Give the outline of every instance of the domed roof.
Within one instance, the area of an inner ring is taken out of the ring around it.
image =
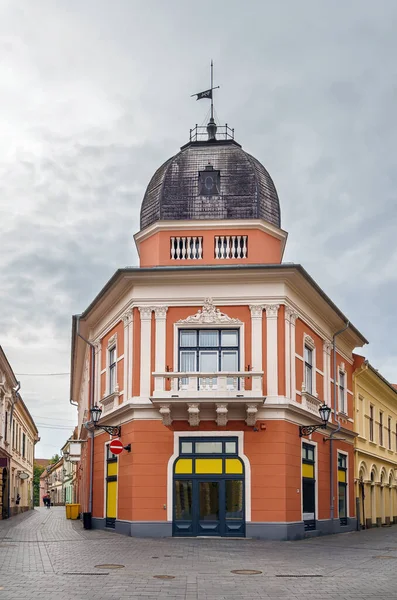
[[[269,174],[261,163],[242,149],[233,139],[190,142],[181,148],[180,152],[165,162],[156,172],[149,183],[142,203],[140,221],[141,230],[159,220],[238,219],[263,219],[280,229],[280,209],[277,191]],[[207,181],[211,182],[212,187],[208,188]]]

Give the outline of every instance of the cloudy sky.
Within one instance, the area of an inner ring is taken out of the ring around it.
[[[290,0],[202,0],[198,2],[151,0],[0,0],[0,342],[21,381],[23,396],[40,429],[41,440],[35,455],[43,458],[54,454],[67,438],[76,418],[75,409],[69,406],[69,375],[25,375],[69,372],[71,314],[81,312],[118,267],[138,264],[132,236],[138,230],[140,204],[147,184],[155,169],[187,140],[190,126],[203,121],[208,107],[207,101],[195,102],[189,95],[208,87],[210,58],[215,60],[217,91],[216,108],[220,120],[234,126],[237,140],[266,166],[274,180],[281,200],[283,228],[290,232],[285,260],[301,263],[370,341],[365,353],[387,378],[397,383],[396,299],[397,293],[396,127],[397,95],[397,3],[393,0],[368,1]]]

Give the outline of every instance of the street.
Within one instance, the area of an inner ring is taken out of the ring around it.
[[[110,532],[84,530],[80,521],[66,520],[63,506],[49,509],[41,508],[0,522],[0,600],[83,600],[98,599],[115,600],[125,598],[203,600],[269,598],[346,600],[365,599],[389,600],[397,597],[397,527],[374,529],[369,531],[316,538],[295,542],[267,542],[245,539],[234,540],[216,539],[140,539],[126,537]],[[261,571],[256,574],[233,574],[234,570]]]

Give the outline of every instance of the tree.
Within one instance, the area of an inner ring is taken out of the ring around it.
[[[49,463],[51,464],[55,464],[60,460],[60,456],[56,453],[50,460]]]
[[[34,506],[39,506],[40,502],[40,477],[43,472],[45,469],[45,467],[35,464],[34,467],[33,484],[33,488]]]

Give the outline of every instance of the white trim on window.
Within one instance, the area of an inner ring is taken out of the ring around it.
[[[308,334],[304,332],[303,341],[303,353],[302,355],[304,364],[303,367],[303,378],[302,387],[305,391],[313,396],[317,397],[316,382],[316,348],[314,339]],[[305,350],[307,347],[311,352],[311,356],[312,360],[311,369],[312,378],[311,385],[311,390],[306,388],[306,369]]]
[[[117,334],[114,334],[108,341],[107,345],[106,354],[106,377],[105,396],[112,394],[118,391],[117,370],[117,364],[118,360],[117,351]],[[110,367],[111,367],[110,361],[110,357],[113,350],[114,350],[114,362],[112,363],[114,366],[114,389],[111,389]]]
[[[191,329],[195,330],[208,329],[221,329],[219,330],[228,329],[239,330],[239,342],[240,370],[245,371],[245,338],[244,323],[224,324],[220,325],[214,324],[194,324],[174,323],[174,342],[173,371],[177,373],[179,362],[179,329]]]
[[[348,414],[347,397],[347,374],[344,363],[340,363],[338,367],[338,412],[346,415]],[[344,406],[342,406],[341,397],[341,373],[343,376],[343,384],[344,382],[343,391],[343,402]]]

